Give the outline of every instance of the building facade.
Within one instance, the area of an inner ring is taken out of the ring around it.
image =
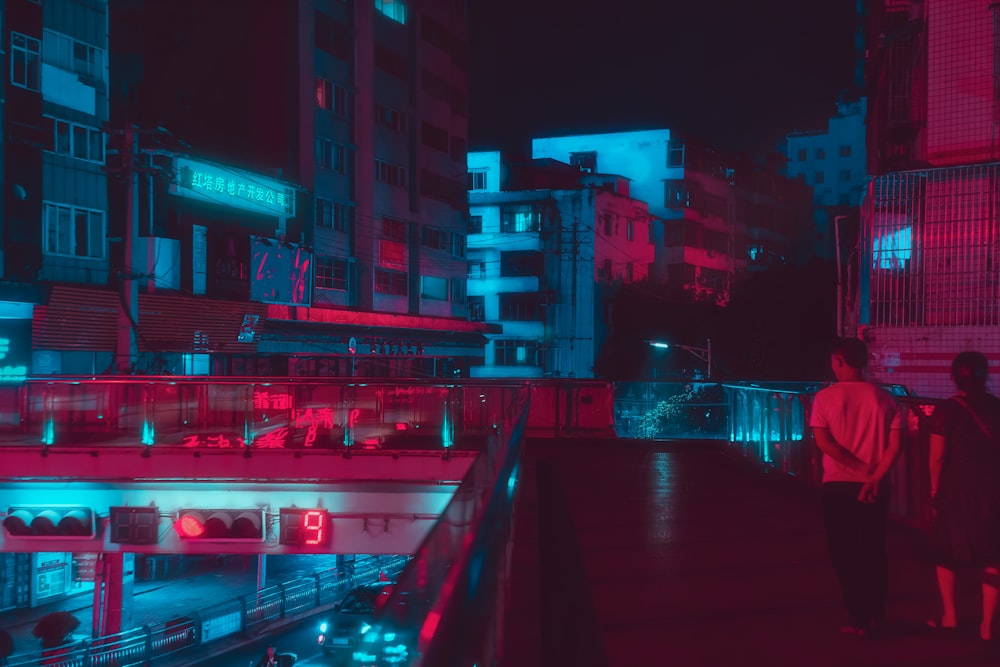
[[[865,147],[866,98],[862,97],[854,102],[838,102],[837,114],[829,119],[825,130],[805,132],[794,132],[786,136],[784,150],[786,161],[785,175],[789,178],[802,180],[813,188],[814,226],[812,240],[812,251],[815,256],[826,259],[834,258],[836,243],[834,236],[836,218],[848,219],[856,228],[858,211],[867,180],[867,165]]]
[[[997,161],[1000,157],[999,83],[995,76],[1000,55],[996,48],[998,5],[986,0],[898,1],[873,3],[869,32],[873,37],[868,66],[870,116],[868,161],[875,176],[864,197],[857,283],[846,291],[851,311],[858,314],[854,330],[868,342],[872,353],[871,370],[875,379],[904,385],[919,395],[943,397],[954,391],[949,375],[951,358],[964,349],[984,352],[994,366],[1000,359],[1000,278],[998,272]]]
[[[471,369],[474,377],[594,377],[594,364],[607,337],[607,304],[617,285],[645,280],[653,261],[652,225],[646,204],[630,196],[629,183],[622,177],[583,171],[577,166],[549,160],[535,160],[525,164],[505,164],[499,152],[474,152],[469,154],[470,223],[469,248],[469,297],[472,318],[502,327],[502,333],[490,335],[484,365]]]
[[[23,364],[33,373],[190,372],[197,367],[213,373],[451,376],[482,360],[485,326],[469,323],[466,289],[467,194],[464,186],[467,129],[468,41],[465,3],[454,0],[405,0],[208,3],[140,0],[7,0],[3,26],[5,48],[3,185],[3,287],[1,316],[28,320],[40,312],[29,340],[35,358]],[[165,336],[151,303],[173,298]],[[112,345],[102,328],[115,319]],[[243,34],[246,40],[218,39],[225,34]],[[92,309],[107,313],[95,324]]]
[[[531,156],[565,161],[582,169],[619,174],[629,179],[632,195],[648,204],[649,212],[656,220],[653,233],[655,252],[653,279],[684,291],[690,298],[726,304],[734,284],[753,269],[797,261],[795,250],[810,227],[810,192],[803,184],[781,176],[776,167],[725,153],[693,141],[684,141],[666,129],[644,131],[533,139]]]

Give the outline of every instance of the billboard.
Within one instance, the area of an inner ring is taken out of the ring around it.
[[[302,306],[311,305],[312,269],[312,253],[301,247],[262,237],[251,237],[251,259],[250,300],[268,303]]]
[[[295,190],[290,184],[249,172],[177,156],[175,160],[176,179],[169,190],[173,194],[224,206],[234,207],[262,214],[285,218],[295,218]]]

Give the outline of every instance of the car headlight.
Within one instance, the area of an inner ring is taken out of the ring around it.
[[[328,623],[325,623],[325,622],[320,624],[319,628],[319,632],[323,634],[327,633],[328,627]]]
[[[371,628],[372,626],[366,622],[363,622],[360,628],[360,634],[364,634],[368,632]]]

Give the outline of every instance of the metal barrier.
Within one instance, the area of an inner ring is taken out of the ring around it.
[[[357,562],[351,570],[327,570],[304,578],[263,589],[253,596],[243,596],[200,610],[195,610],[185,616],[95,639],[9,657],[4,667],[129,667],[149,664],[159,658],[204,645],[226,637],[255,630],[293,613],[328,605],[356,586],[378,580],[380,573],[384,571],[391,576],[398,574],[409,560],[408,556],[374,557]]]
[[[824,385],[783,383],[757,384],[723,384],[728,400],[730,419],[730,434],[726,445],[733,455],[750,463],[761,471],[792,477],[817,488],[822,480],[820,456],[807,423],[814,395]],[[888,476],[891,485],[890,514],[894,520],[922,530],[929,525],[930,513],[929,469],[928,465],[929,419],[934,409],[943,400],[907,396],[899,386],[888,386],[901,406],[904,425],[902,453]]]

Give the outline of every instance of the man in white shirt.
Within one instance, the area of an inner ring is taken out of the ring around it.
[[[885,607],[888,594],[888,563],[885,545],[889,494],[885,478],[900,452],[902,422],[899,409],[891,394],[863,378],[868,356],[867,346],[859,339],[840,339],[831,353],[831,367],[837,382],[816,393],[809,417],[816,445],[822,453],[823,474],[822,496],[829,553],[843,593],[849,623],[840,630],[861,636],[869,636],[879,630],[885,620]]]

